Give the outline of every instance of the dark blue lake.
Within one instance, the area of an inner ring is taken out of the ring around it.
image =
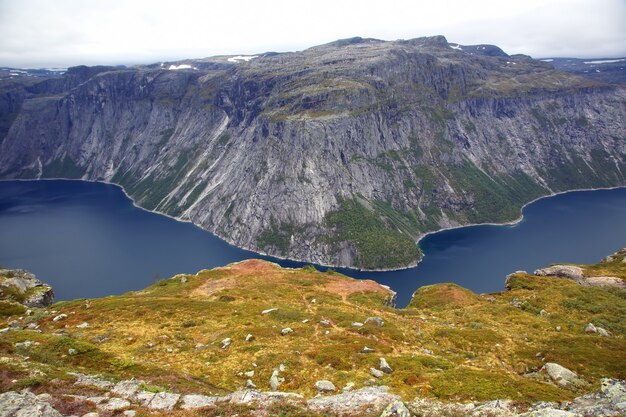
[[[264,257],[234,247],[195,226],[136,208],[117,186],[99,183],[54,180],[50,181],[0,181],[0,265],[6,268],[20,268],[29,270],[53,286],[57,300],[99,297],[143,288],[159,279],[179,273],[190,273],[253,257],[272,260],[284,266],[295,267],[303,264]],[[531,270],[555,262],[592,263],[626,245],[626,188],[619,189],[573,192],[539,200],[524,209],[524,220],[513,226],[475,226],[443,231],[426,237],[420,243],[426,257],[416,268],[391,272],[364,272],[338,269],[343,273],[358,278],[368,278],[389,286],[398,292],[398,306],[406,305],[415,289],[426,284],[453,282],[479,293],[501,291],[506,274],[518,270]]]

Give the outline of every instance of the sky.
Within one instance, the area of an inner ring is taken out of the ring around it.
[[[253,1],[233,0],[0,0],[0,66],[23,67],[64,67],[81,64],[138,64],[221,55],[253,54],[269,51],[283,52],[301,50],[338,39],[359,36],[386,40],[407,39],[424,36],[443,35],[451,42],[466,44],[488,43],[498,45],[509,54],[522,53],[538,58],[557,57],[605,58],[626,56],[626,0],[386,0],[308,0],[257,0]]]

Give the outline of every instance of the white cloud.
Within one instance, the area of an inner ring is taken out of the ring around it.
[[[205,1],[199,0],[173,1],[143,0],[125,1],[119,0],[97,1],[73,0],[0,0],[0,65],[19,66],[64,66],[82,63],[95,64],[141,63],[218,55],[253,55],[260,52],[298,50],[337,39],[354,36],[371,37],[389,40],[443,34],[451,41],[463,44],[482,43],[496,44],[509,53],[523,53],[538,57],[554,56],[617,57],[626,55],[626,2],[622,0],[527,0],[523,2],[506,2],[493,0],[417,1],[400,0],[384,2],[370,0],[264,1]]]

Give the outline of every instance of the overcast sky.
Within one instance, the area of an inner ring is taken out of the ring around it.
[[[351,36],[373,37],[386,40],[403,39],[441,34],[451,42],[466,44],[485,43],[496,44],[509,53],[523,53],[536,57],[626,57],[626,0],[460,0],[456,1],[334,0],[285,1],[199,0],[0,0],[0,66],[29,67],[63,67],[79,64],[124,64],[145,63],[224,54],[252,54],[267,51],[293,51]]]

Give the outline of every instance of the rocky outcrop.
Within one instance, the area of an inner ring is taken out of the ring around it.
[[[52,288],[48,285],[37,279],[34,274],[28,272],[23,270],[12,270],[0,269],[0,300],[6,300],[18,302],[28,307],[46,307],[51,304],[54,298],[54,294]]]
[[[300,52],[262,55],[248,62],[230,63],[223,56],[190,62],[195,69],[172,71],[156,67],[77,69],[51,82],[20,90],[7,106],[13,114],[0,142],[0,178],[79,178],[119,183],[140,206],[188,220],[241,247],[308,262],[373,269],[405,267],[416,263],[420,254],[414,242],[426,232],[467,223],[512,221],[524,203],[555,191],[626,184],[625,134],[625,90],[554,70],[549,64],[521,56],[508,56],[492,46],[489,54],[476,53],[476,47],[452,48],[442,36],[390,42],[363,39],[330,43]]]
[[[534,271],[534,275],[539,276],[552,276],[571,279],[581,285],[586,286],[613,288],[619,288],[626,289],[626,283],[622,278],[610,276],[584,276],[585,274],[583,268],[571,265],[554,265],[549,267],[538,269]],[[612,262],[614,258],[613,256],[618,257],[620,256],[620,252],[617,253],[604,259],[603,262]],[[508,282],[509,277],[515,275],[513,274],[506,277]],[[508,284],[506,282],[504,286],[508,288]]]
[[[577,266],[567,265],[555,265],[540,269],[534,271],[534,274],[538,276],[555,276],[559,277],[568,278],[580,282],[583,278],[584,273],[582,268]]]
[[[29,392],[20,393],[16,392],[6,392],[4,393],[0,393],[0,417],[64,417],[55,409],[51,405],[34,394]]]

